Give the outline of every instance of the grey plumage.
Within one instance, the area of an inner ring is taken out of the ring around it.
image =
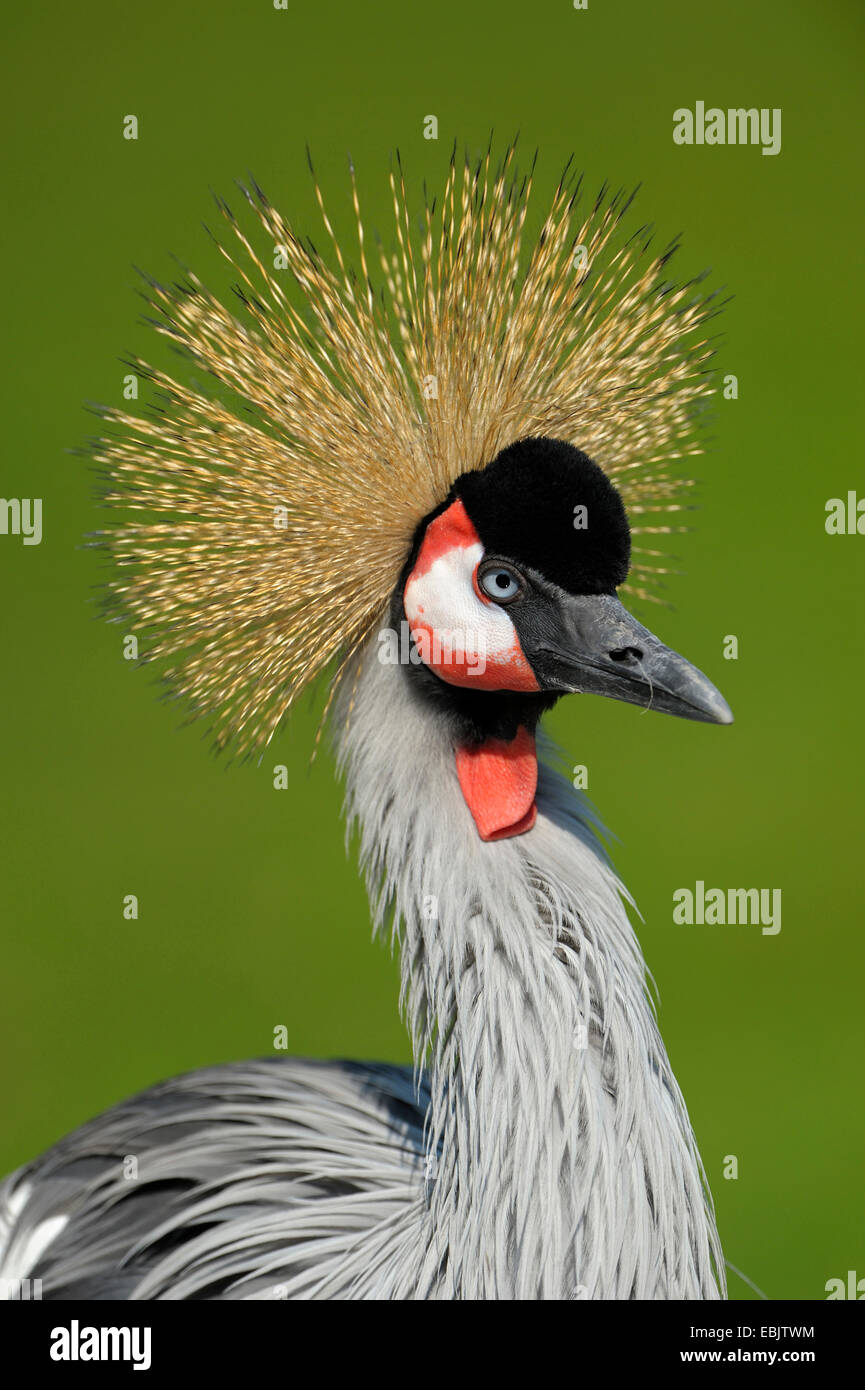
[[[418,1072],[390,1066],[269,1060],[207,1069],[166,1083],[114,1108],[8,1179],[0,1191],[1,1277],[41,1277],[45,1298],[716,1298],[725,1295],[723,1264],[711,1206],[685,1106],[669,1065],[646,990],[643,958],[586,802],[548,763],[541,764],[537,824],[527,835],[488,843],[478,837],[459,789],[447,725],[422,706],[400,668],[380,664],[373,639],[349,676],[334,717],[350,822],[356,823],[376,926],[398,942],[403,1002]],[[124,1177],[123,1158],[137,1158],[138,1178]]]
[[[328,1297],[348,1293],[370,1255],[369,1237],[399,1228],[413,1197],[412,1176],[421,1165],[422,1123],[410,1070],[398,1067],[269,1059],[209,1068],[168,1081],[116,1106],[59,1143],[38,1161],[6,1181],[0,1199],[0,1219],[9,1229],[2,1267],[3,1279],[41,1278],[43,1299],[151,1299]],[[43,1222],[60,1226],[42,1255],[31,1262],[29,1249]],[[130,1157],[138,1164],[135,1176],[126,1176]]]

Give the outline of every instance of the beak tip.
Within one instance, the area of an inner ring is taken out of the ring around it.
[[[710,722],[720,725],[730,725],[734,723],[734,716],[730,707],[718,690],[714,689],[712,703],[707,706],[707,712]]]

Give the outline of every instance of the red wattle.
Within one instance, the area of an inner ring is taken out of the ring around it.
[[[456,751],[456,768],[461,789],[482,840],[491,841],[514,836],[531,829],[535,822],[537,813],[535,798],[538,777],[535,736],[522,726],[512,741],[489,739],[477,748],[459,747]]]

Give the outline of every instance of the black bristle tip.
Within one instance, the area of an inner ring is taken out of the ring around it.
[[[271,206],[269,200],[251,171],[247,171],[247,176],[256,197],[263,208],[268,208]]]
[[[246,184],[239,179],[235,178],[233,181],[235,186],[243,198],[252,206],[255,206],[252,194]]]

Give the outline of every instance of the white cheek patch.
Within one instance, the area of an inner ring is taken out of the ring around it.
[[[516,630],[505,609],[478,596],[473,577],[485,550],[479,541],[446,549],[429,562],[422,549],[404,592],[404,606],[410,629],[422,661],[448,683],[475,688],[523,691],[538,689],[537,681],[522,651]]]

